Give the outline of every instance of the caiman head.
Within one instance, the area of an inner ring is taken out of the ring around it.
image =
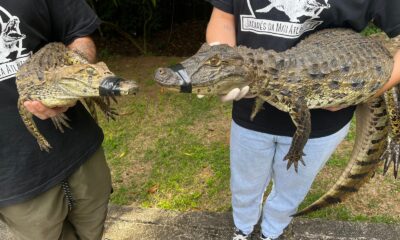
[[[222,95],[237,87],[241,88],[249,84],[251,80],[248,69],[244,63],[244,59],[239,53],[236,48],[231,47],[225,44],[212,46],[204,43],[197,53],[179,64],[166,68],[159,68],[155,74],[155,81],[164,88],[168,90],[172,90],[189,93],[195,93],[201,95]]]
[[[71,98],[80,98],[102,96],[104,96],[135,95],[138,90],[138,85],[133,80],[126,80],[116,76],[109,70],[105,63],[101,62],[94,64],[77,64],[60,67],[47,72],[46,79],[55,79],[46,83],[50,85],[54,84],[53,88],[57,88],[57,98],[62,98],[66,99]]]

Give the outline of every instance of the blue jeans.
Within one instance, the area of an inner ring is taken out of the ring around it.
[[[273,135],[246,129],[232,121],[230,145],[231,185],[233,215],[234,225],[246,234],[251,234],[261,215],[262,219],[261,227],[263,235],[273,238],[279,237],[291,221],[291,215],[295,213],[308,192],[314,179],[339,144],[347,134],[350,123],[334,134],[324,137],[309,139],[304,149],[306,167],[299,163],[298,173],[295,172],[293,166],[287,171],[287,161],[282,161],[289,149],[292,141],[291,137]],[[271,179],[273,183],[273,187],[262,209],[263,195]]]

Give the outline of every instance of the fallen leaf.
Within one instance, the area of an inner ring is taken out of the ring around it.
[[[157,183],[156,185],[155,185],[150,188],[149,188],[147,192],[150,194],[155,194],[153,193],[157,192],[159,186],[158,185]]]

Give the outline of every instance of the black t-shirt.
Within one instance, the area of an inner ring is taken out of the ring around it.
[[[253,48],[273,49],[277,51],[283,51],[295,45],[306,36],[320,29],[339,27],[351,28],[357,31],[362,31],[371,20],[391,37],[400,34],[400,0],[386,0],[382,1],[370,0],[271,0],[267,1],[243,0],[209,0],[215,7],[235,16],[237,45],[242,45]],[[233,120],[243,127],[253,130],[278,135],[293,136],[295,127],[288,113],[283,112],[267,103],[264,104],[264,109],[257,114],[254,121],[249,120],[255,99],[243,99],[234,103],[232,112]],[[351,120],[355,107],[350,107],[334,112],[321,109],[311,109],[311,116],[312,128],[311,137],[318,137],[325,136],[335,133]]]
[[[99,25],[100,21],[84,0],[0,0],[0,100],[0,207],[20,202],[31,198],[49,189],[70,175],[99,148],[103,140],[103,133],[83,106],[79,104],[68,110],[66,114],[69,118],[72,129],[66,129],[64,133],[57,131],[50,120],[43,121],[36,118],[34,119],[40,131],[47,139],[52,146],[51,152],[41,151],[36,140],[28,131],[22,121],[17,108],[17,101],[18,95],[15,83],[15,74],[21,64],[35,52],[49,42],[62,42],[67,45],[77,38],[93,33]]]

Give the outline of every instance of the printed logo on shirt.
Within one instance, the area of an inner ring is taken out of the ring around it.
[[[33,53],[23,53],[24,49],[22,43],[26,36],[21,33],[19,26],[20,22],[19,18],[10,14],[7,10],[0,6],[0,81],[8,79],[15,76],[19,68]]]
[[[282,21],[263,19],[257,19],[255,16],[254,11],[250,3],[250,0],[246,0],[251,13],[251,15],[241,15],[241,31],[275,36],[285,38],[298,38],[305,32],[313,30],[323,22],[317,20],[323,10],[330,8],[329,0],[272,0],[266,1],[267,5],[264,7],[256,10],[255,12],[259,14],[267,14],[275,9],[280,12],[288,18],[288,21]]]

